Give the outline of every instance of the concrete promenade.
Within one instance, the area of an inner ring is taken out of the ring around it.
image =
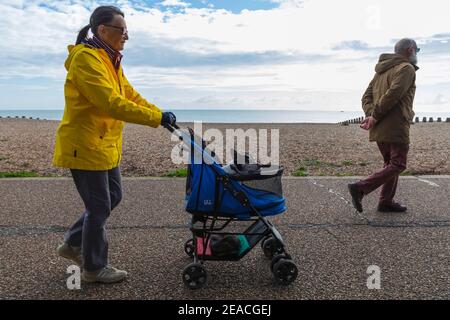
[[[107,225],[111,265],[129,271],[129,278],[122,283],[111,285],[82,284],[81,290],[68,290],[66,285],[68,261],[57,256],[55,249],[62,240],[64,232],[84,210],[72,180],[64,178],[0,179],[0,299],[427,299],[450,299],[450,176],[401,177],[397,199],[410,208],[406,214],[376,213],[378,191],[364,199],[364,213],[358,215],[351,205],[346,183],[357,181],[357,177],[334,178],[330,177],[284,178],[283,183],[288,211],[272,220],[281,232],[289,250],[298,266],[298,278],[292,286],[279,287],[274,284],[268,261],[258,246],[240,262],[206,262],[206,268],[209,277],[207,288],[195,291],[187,290],[182,283],[181,272],[190,261],[183,249],[184,243],[190,236],[187,224],[189,216],[183,209],[185,179],[147,178],[123,178],[124,199],[111,216]],[[367,267],[377,265],[381,271],[381,290],[367,289]]]

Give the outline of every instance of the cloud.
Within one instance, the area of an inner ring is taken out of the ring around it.
[[[384,52],[391,52],[395,41],[406,36],[416,38],[422,50],[419,55],[420,69],[417,76],[417,103],[429,105],[438,100],[437,95],[446,93],[438,85],[450,82],[450,38],[447,15],[450,4],[446,1],[374,0],[369,3],[358,0],[273,0],[278,6],[269,10],[241,10],[242,1],[238,10],[230,5],[224,9],[211,6],[211,2],[189,1],[154,1],[152,6],[144,1],[112,0],[111,4],[122,7],[131,37],[124,52],[124,70],[131,82],[150,97],[157,97],[161,103],[192,104],[198,103],[204,106],[244,104],[240,107],[254,107],[261,105],[321,108],[359,109],[360,95],[373,75],[373,69],[379,55]],[[73,43],[80,28],[87,24],[91,12],[101,2],[74,0],[4,0],[0,3],[2,39],[0,46],[0,60],[2,64],[0,87],[4,88],[8,82],[24,79],[23,88],[47,84],[54,85],[56,80],[63,87],[65,72],[63,64],[67,54],[67,45]],[[215,100],[201,99],[213,96]]]
[[[450,33],[445,34],[438,34],[427,37],[417,38],[418,44],[422,51],[429,55],[439,55],[441,54],[448,55],[450,51]]]
[[[305,0],[271,0],[271,2],[276,3],[278,3],[280,8],[282,9],[299,8],[303,7]]]
[[[449,103],[450,101],[450,99],[449,99],[442,94],[438,94],[433,102],[433,104],[442,104]]]
[[[166,7],[189,7],[190,5],[190,3],[185,2],[177,0],[165,0],[161,2],[157,4],[159,4]]]
[[[357,50],[367,50],[369,47],[370,46],[366,43],[362,41],[356,40],[352,41],[346,41],[342,42],[337,45],[333,47],[333,50],[340,50],[344,49]]]
[[[326,59],[326,56],[314,55],[304,55],[300,53],[288,53],[277,51],[255,52],[227,52],[223,53],[219,52],[203,53],[188,51],[164,44],[153,44],[147,43],[146,47],[137,47],[130,49],[124,59],[124,63],[131,66],[147,66],[167,68],[179,67],[192,68],[207,66],[220,66],[220,68],[241,67],[247,67],[255,65],[268,65],[270,64],[283,65],[295,62],[307,61],[312,62]]]

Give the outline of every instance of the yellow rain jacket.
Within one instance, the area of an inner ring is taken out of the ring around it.
[[[103,49],[99,49],[83,44],[68,47],[69,53],[65,66],[68,72],[65,84],[65,108],[63,118],[57,130],[53,162],[55,166],[75,169],[92,170],[109,170],[120,165],[122,150],[122,131],[124,122],[128,122],[156,127],[160,126],[162,114],[160,109],[143,98],[134,90],[124,75],[121,67],[116,71],[107,54]]]

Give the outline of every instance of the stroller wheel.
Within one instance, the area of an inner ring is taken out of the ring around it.
[[[276,254],[272,259],[270,268],[271,272],[274,272],[274,265],[282,259],[286,260],[290,260],[291,259],[290,255],[286,254]]]
[[[193,257],[194,255],[195,248],[194,241],[193,239],[189,239],[185,244],[184,248],[185,252],[189,257]]]
[[[264,237],[261,241],[261,247],[264,251],[264,245],[267,240],[273,237],[271,236],[268,236]]]
[[[296,266],[292,260],[281,259],[274,265],[273,270],[273,272],[276,282],[281,285],[288,285],[293,282],[296,278],[298,274],[298,270]]]
[[[278,240],[272,237],[271,237],[267,239],[262,243],[262,246],[264,254],[267,258],[272,258],[277,254],[281,254],[283,251],[283,247]]]
[[[206,285],[207,279],[207,275],[206,271],[200,263],[192,263],[188,265],[184,268],[183,275],[183,281],[186,286],[190,289],[199,289]]]

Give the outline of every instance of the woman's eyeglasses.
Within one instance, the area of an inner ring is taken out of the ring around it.
[[[127,35],[128,33],[128,31],[126,27],[119,27],[111,25],[105,25],[105,26],[117,29],[118,30],[120,30],[122,35]]]

